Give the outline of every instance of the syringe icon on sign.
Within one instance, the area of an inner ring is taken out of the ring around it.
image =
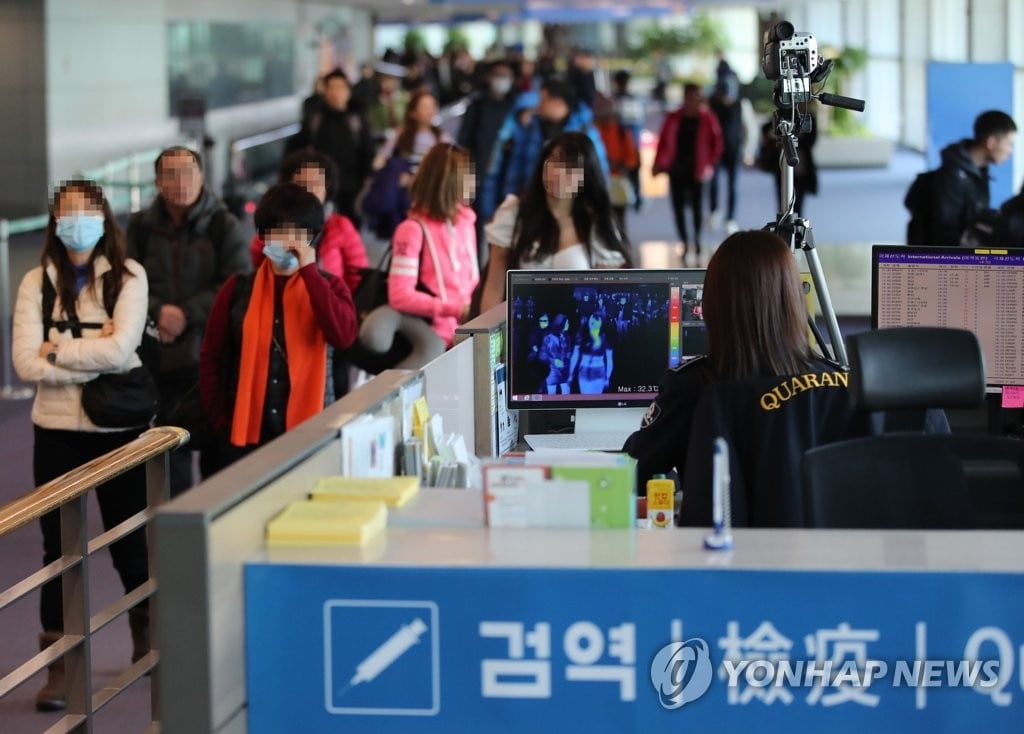
[[[418,618],[408,625],[404,625],[356,666],[356,672],[348,684],[338,695],[343,695],[350,689],[360,683],[373,681],[376,677],[413,646],[419,642],[421,636],[429,628],[422,620]]]

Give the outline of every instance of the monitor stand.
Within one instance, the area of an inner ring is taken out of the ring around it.
[[[533,450],[563,450],[568,449],[617,451],[621,449],[626,439],[640,427],[642,419],[647,409],[641,408],[603,408],[599,409],[581,408],[575,411],[574,433],[552,434],[537,434],[523,436],[527,443]]]

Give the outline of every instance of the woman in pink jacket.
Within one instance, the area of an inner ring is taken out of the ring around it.
[[[711,179],[716,165],[724,149],[723,136],[716,116],[703,102],[700,87],[695,84],[687,84],[684,88],[684,99],[682,107],[666,117],[660,134],[653,171],[655,175],[662,173],[669,173],[672,205],[685,259],[689,241],[684,211],[688,203],[692,209],[694,234],[693,243],[696,254],[700,254],[700,233],[702,225],[703,184]]]
[[[413,353],[397,366],[404,368],[419,367],[451,346],[456,326],[467,318],[473,293],[479,281],[474,211],[467,205],[473,194],[474,183],[468,151],[452,143],[439,143],[430,149],[422,161],[410,188],[411,207],[408,218],[396,228],[392,241],[392,254],[388,282],[388,305],[374,310],[366,317],[360,330],[360,341],[372,352],[386,352],[391,348],[395,332],[400,330],[413,344]],[[431,332],[423,333],[427,323]]]

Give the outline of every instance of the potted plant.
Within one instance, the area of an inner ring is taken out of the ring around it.
[[[892,142],[872,134],[856,112],[842,108],[822,105],[819,109],[819,121],[821,134],[815,149],[815,157],[820,167],[887,167],[892,153]],[[833,67],[826,84],[827,91],[848,96],[849,83],[853,75],[863,70],[867,66],[868,55],[863,49],[852,47],[842,49],[826,48],[822,50],[823,56],[833,59]]]

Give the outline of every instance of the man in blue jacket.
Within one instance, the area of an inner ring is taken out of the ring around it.
[[[507,158],[500,167],[492,165],[489,175],[502,175],[495,189],[494,202],[500,202],[509,194],[519,194],[533,173],[545,143],[563,132],[574,131],[585,132],[594,144],[604,173],[608,177],[608,165],[606,152],[599,133],[593,124],[591,110],[582,103],[575,103],[566,84],[559,80],[549,80],[541,86],[536,114],[529,122],[515,130],[506,153]]]

